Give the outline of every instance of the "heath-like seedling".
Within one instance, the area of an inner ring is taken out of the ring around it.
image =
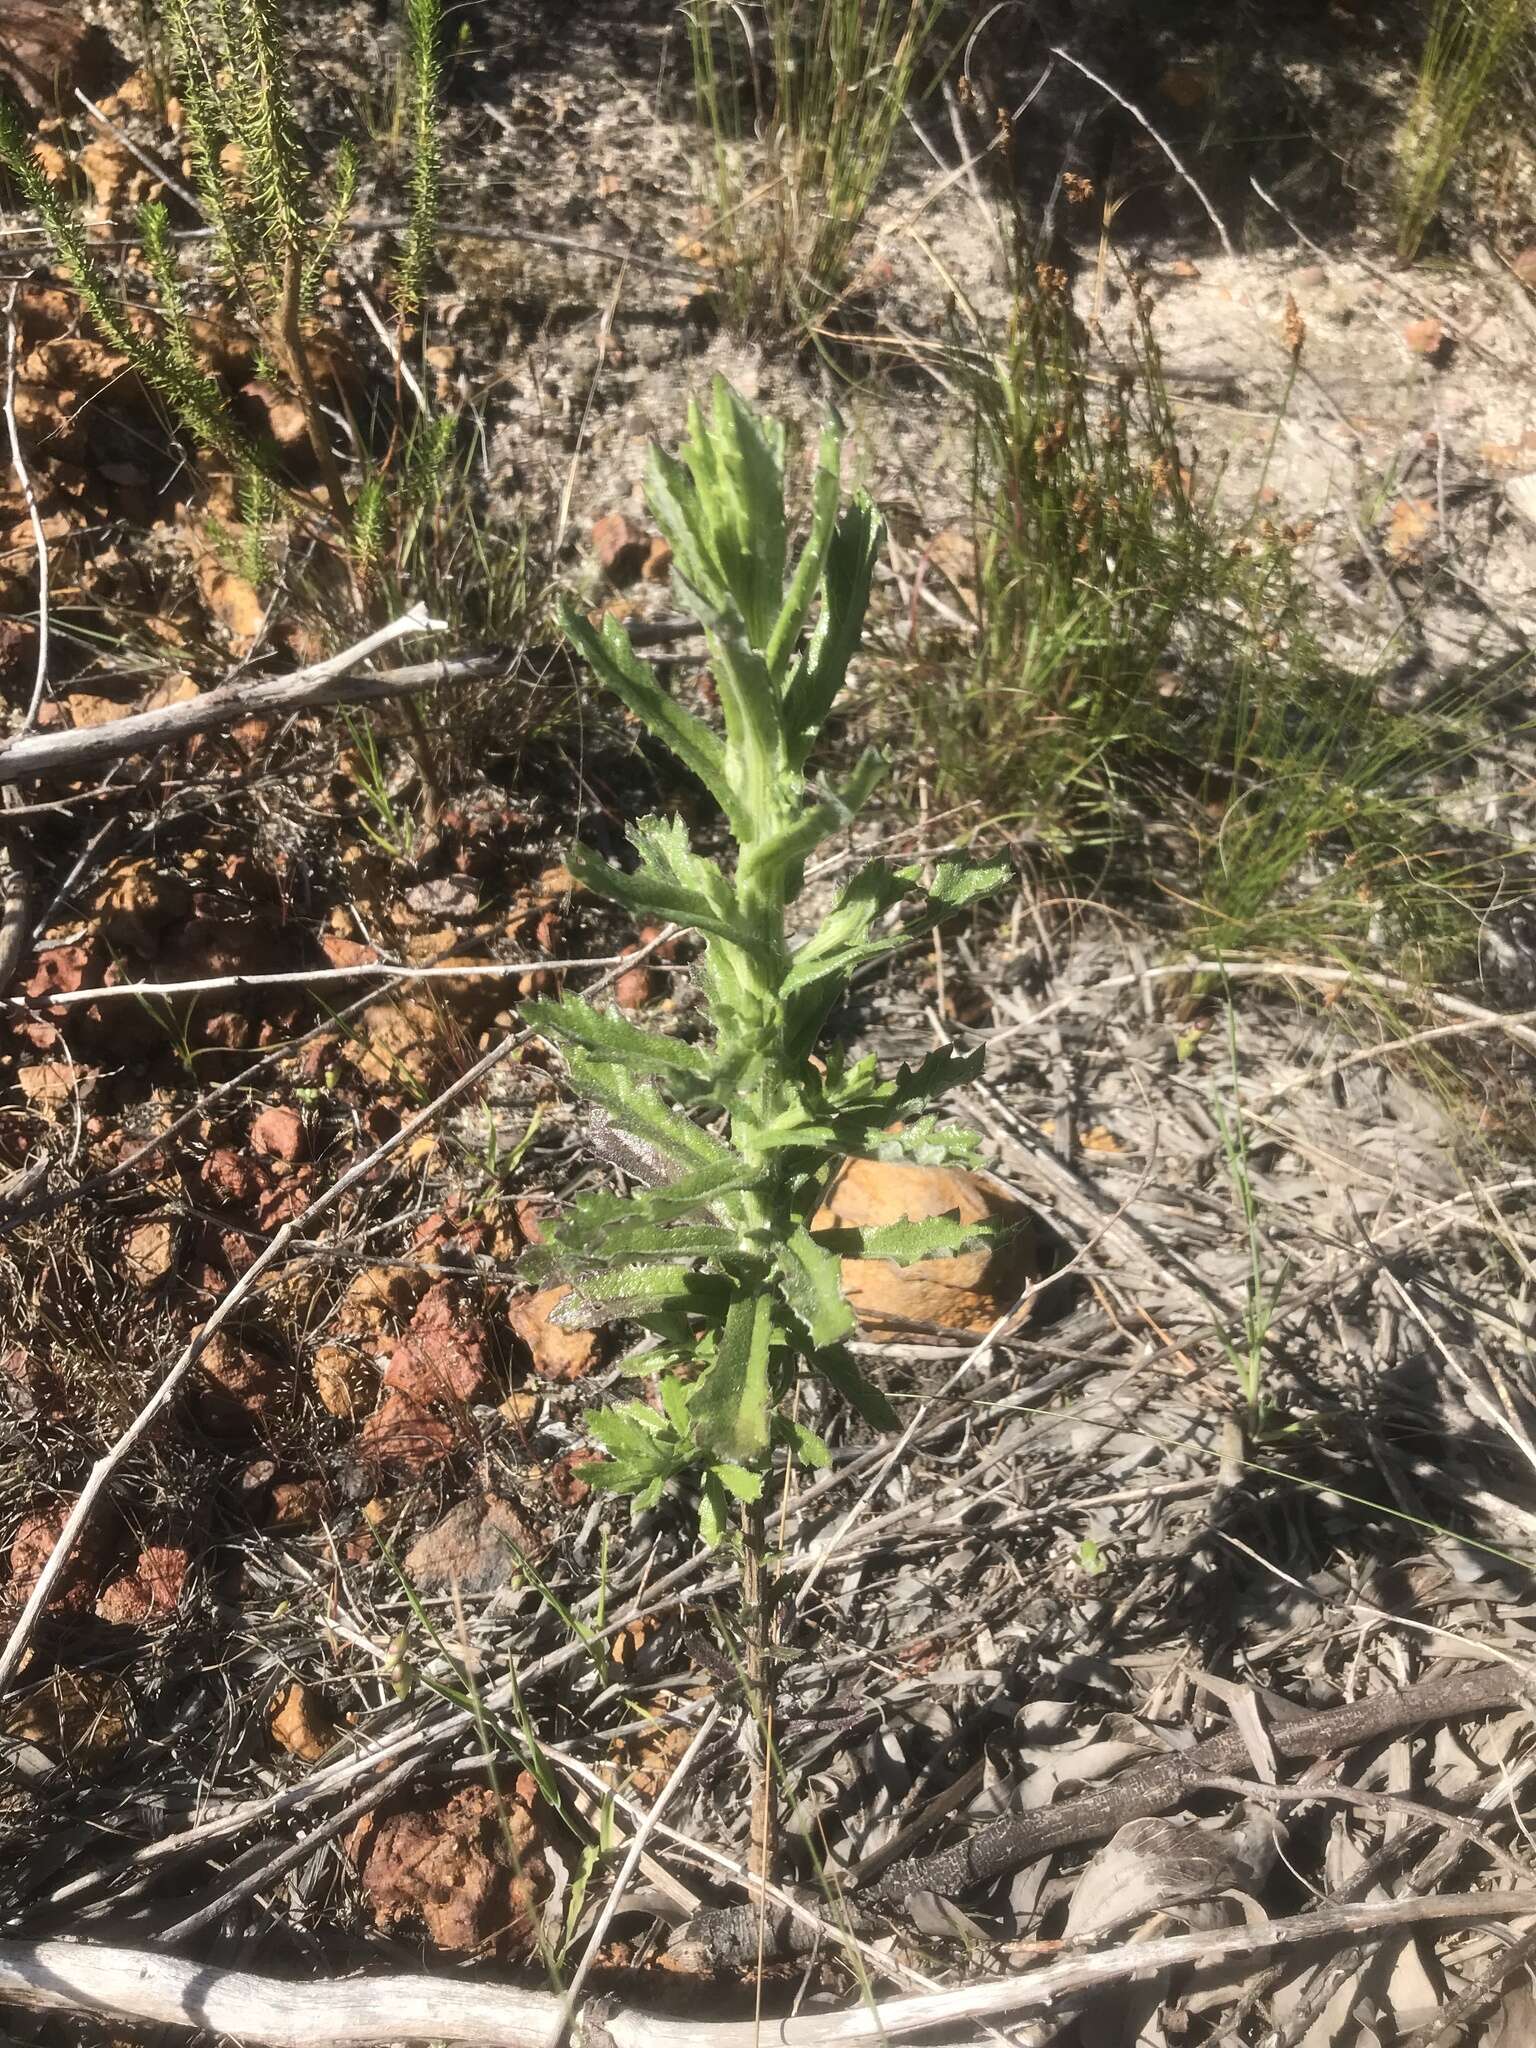
[[[649,507],[673,551],[675,594],[705,628],[724,726],[721,732],[669,696],[611,619],[601,632],[567,609],[564,630],[598,677],[714,796],[735,846],[730,862],[696,853],[680,818],[649,818],[633,828],[634,871],[620,870],[579,845],[566,854],[574,875],[636,916],[692,927],[703,936],[698,1037],[655,1031],[575,999],[529,1006],[529,1020],[564,1050],[573,1087],[596,1107],[597,1147],[640,1186],[582,1197],[532,1258],[539,1273],[570,1283],[557,1319],[581,1327],[621,1318],[654,1333],[631,1367],[654,1380],[657,1397],[588,1414],[587,1427],[609,1455],[586,1476],[649,1507],[674,1480],[695,1488],[703,1540],[718,1543],[741,1508],[748,1698],[767,1720],[767,1616],[762,1495],[776,1451],[816,1467],[829,1455],[791,1400],[802,1373],[816,1373],[876,1428],[895,1417],[844,1346],[855,1321],[840,1287],[841,1256],[912,1261],[957,1251],[985,1236],[987,1228],[946,1218],[863,1229],[814,1229],[811,1222],[841,1161],[851,1155],[937,1163],[971,1155],[971,1134],[937,1125],[930,1112],[947,1090],[976,1073],[980,1056],[941,1051],[891,1073],[818,1042],[830,1013],[857,970],[1004,882],[1006,866],[940,862],[931,873],[872,860],[844,883],[819,927],[796,939],[794,911],[814,851],[848,825],[881,778],[882,760],[867,751],[839,789],[815,780],[807,766],[859,646],[881,535],[879,517],[862,494],[840,510],[840,433],[822,436],[806,542],[791,566],[784,498],[785,433],[717,381],[709,416],[693,406],[681,462],[653,449],[648,472]],[[761,1868],[767,1865],[771,1826],[753,1829]]]

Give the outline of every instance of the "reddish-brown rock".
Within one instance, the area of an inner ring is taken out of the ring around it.
[[[466,1594],[486,1594],[520,1581],[520,1559],[540,1557],[548,1546],[505,1499],[493,1494],[460,1502],[448,1515],[414,1542],[404,1558],[404,1573],[418,1592],[445,1592],[455,1585]]]
[[[359,1437],[360,1458],[365,1467],[391,1469],[413,1477],[454,1453],[463,1439],[456,1425],[405,1392],[389,1391],[373,1414],[366,1419]]]
[[[506,1798],[477,1785],[464,1788],[436,1806],[363,1819],[346,1844],[377,1923],[386,1929],[402,1921],[418,1921],[438,1947],[459,1953],[495,1946],[520,1954],[533,1945],[537,1903],[549,1880],[541,1849],[536,1785],[529,1774],[521,1773]]]
[[[245,1340],[235,1338],[217,1330],[197,1360],[199,1384],[195,1400],[198,1417],[205,1427],[217,1435],[238,1435],[261,1426],[271,1415],[281,1393],[282,1377],[277,1361]]]
[[[102,1590],[94,1609],[100,1619],[119,1625],[135,1626],[163,1624],[173,1618],[179,1606],[190,1563],[187,1551],[178,1545],[156,1544],[144,1546],[131,1571],[113,1578]]]
[[[490,1376],[490,1353],[484,1324],[460,1308],[452,1288],[444,1282],[431,1288],[419,1305],[403,1338],[397,1343],[384,1374],[385,1385],[420,1402],[445,1402],[463,1405],[477,1398],[485,1389]]]
[[[591,530],[592,545],[600,566],[611,583],[621,586],[632,582],[643,573],[651,550],[652,536],[621,513],[609,513],[595,521]]]
[[[250,1142],[254,1151],[263,1157],[292,1164],[303,1159],[307,1149],[303,1122],[298,1110],[285,1106],[274,1106],[259,1114],[250,1127]]]

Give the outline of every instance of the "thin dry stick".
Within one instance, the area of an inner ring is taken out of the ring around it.
[[[538,972],[561,973],[582,970],[629,968],[637,963],[638,954],[567,958],[543,956],[511,961],[484,961],[416,966],[388,961],[252,975],[233,974],[168,982],[129,982],[52,992],[42,997],[9,997],[11,1007],[52,1010],[128,998],[144,1002],[196,994],[238,992],[283,987],[313,987],[368,980],[399,982],[463,981]]]
[[[637,1828],[564,1997],[559,2024],[552,2039],[557,2042],[575,2018],[580,1993],[592,1969],[650,1839],[675,1792],[684,1784],[703,1746],[719,1720],[723,1709],[718,1703],[709,1709],[675,1769],[661,1786]]]
[[[1236,263],[1237,254],[1223,220],[1211,201],[1176,152],[1140,109],[1100,75],[1067,50],[1058,46],[1051,46],[1049,54],[1071,66],[1097,86],[1135,120],[1154,142],[1198,201],[1212,223],[1227,257]]]
[[[13,283],[5,306],[6,364],[3,406],[12,464],[27,513],[36,555],[38,588],[36,665],[33,689],[21,730],[24,735],[35,727],[45,691],[49,660],[49,553],[45,533],[21,446],[15,408],[16,365],[18,334],[15,309],[18,287]],[[9,986],[26,944],[31,886],[30,856],[18,830],[0,840],[0,985],[0,991]],[[13,812],[17,807],[15,790],[0,791],[4,811]]]
[[[366,288],[359,286],[356,294],[357,302],[365,317],[389,353],[394,371],[411,394],[424,415],[430,415],[432,409],[424,389],[406,361],[398,336],[391,331],[379,312]]]
[[[24,735],[34,730],[42,705],[49,665],[50,581],[50,559],[46,537],[30,475],[22,452],[15,407],[16,363],[18,336],[14,310],[18,287],[12,285],[5,311],[6,340],[7,344],[4,413],[12,466],[20,489],[33,540],[36,557],[38,589],[37,612],[38,635],[34,680],[29,706],[19,732]]]
[[[508,672],[515,658],[531,664],[556,650],[540,648],[443,660],[392,670],[346,675],[341,672],[356,666],[369,647],[386,643],[373,637],[323,663],[280,677],[237,677],[196,698],[93,727],[36,734],[0,748],[0,785],[51,774],[73,774],[123,756],[178,742],[196,734],[224,727],[250,715],[279,714],[334,703],[404,696],[446,683],[495,676]],[[630,636],[636,646],[657,646],[696,635],[696,622],[669,620],[637,623]],[[411,630],[442,630],[442,622],[426,620],[418,610],[394,626],[380,629],[387,639]]]
[[[1533,1873],[1520,1860],[1492,1839],[1485,1824],[1399,1795],[1374,1792],[1357,1787],[1319,1782],[1287,1786],[1257,1783],[1248,1779],[1213,1776],[1205,1780],[1202,1789],[1223,1791],[1256,1803],[1281,1805],[1338,1804],[1391,1817],[1402,1816],[1449,1834],[1498,1862],[1518,1883],[1531,1880]]]
[[[169,1405],[218,1328],[280,1257],[290,1242],[338,1203],[344,1194],[367,1178],[376,1166],[422,1131],[441,1109],[474,1086],[511,1052],[518,1040],[511,1036],[502,1040],[381,1145],[352,1165],[304,1211],[286,1222],[220,1301],[141,1411],[91,1471],[18,1618],[0,1658],[0,1695],[4,1694],[23,1655],[31,1633],[112,1474]]]
[[[564,2003],[549,1994],[475,1983],[462,1977],[394,1976],[295,1982],[208,1967],[144,1951],[53,1941],[0,1942],[0,2000],[32,2009],[91,2013],[116,2020],[186,2026],[286,2048],[359,2048],[390,2041],[448,2040],[481,2048],[547,2048]],[[739,2022],[673,2021],[628,2007],[603,2014],[602,2025],[613,2048],[839,2048],[1029,2011],[1059,2012],[1066,2003],[1099,1990],[1189,1967],[1204,1970],[1267,1951],[1434,1925],[1456,1926],[1536,1916],[1536,1891],[1430,1897],[1328,1908],[1238,1929],[1174,1936],[1063,1959],[1036,1971],[802,2018]]]
[[[744,1626],[742,1675],[745,1700],[745,1732],[752,1780],[749,1834],[751,1871],[764,1885],[774,1882],[778,1869],[778,1795],[774,1772],[773,1730],[776,1683],[770,1638],[773,1601],[772,1576],[766,1557],[766,1519],[761,1499],[741,1504],[741,1602]]]
[[[429,616],[424,606],[419,605],[334,656],[281,677],[238,678],[195,698],[86,729],[65,729],[16,739],[0,749],[0,783],[11,783],[37,776],[81,769],[227,725],[257,713],[292,710],[353,697],[389,695],[426,687],[446,674],[485,674],[502,665],[493,658],[424,664],[417,668],[357,676],[349,674],[381,649],[413,634],[446,631],[446,622]]]
[[[338,530],[344,538],[352,532],[352,510],[341,471],[329,438],[302,322],[304,262],[298,246],[289,246],[284,258],[278,317],[271,335],[287,376],[297,392],[307,435]]]
[[[1498,2001],[1508,1980],[1522,1970],[1529,1971],[1536,1962],[1536,1928],[1512,1942],[1495,1957],[1481,1978],[1456,1997],[1433,2019],[1402,2042],[1402,2048],[1441,2048],[1453,2038],[1464,2033],[1468,2023],[1480,2019]]]

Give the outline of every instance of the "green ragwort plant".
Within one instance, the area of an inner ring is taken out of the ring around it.
[[[1004,882],[1006,865],[940,862],[925,887],[920,869],[873,860],[845,884],[816,931],[794,941],[791,915],[814,850],[850,823],[882,775],[882,758],[867,750],[839,790],[813,782],[807,765],[858,649],[882,527],[862,494],[839,513],[840,433],[821,438],[809,535],[791,571],[784,502],[784,433],[717,381],[708,418],[694,405],[681,463],[653,449],[647,478],[650,508],[673,550],[677,597],[704,624],[723,713],[723,734],[665,693],[612,619],[599,631],[567,607],[563,629],[597,676],[715,797],[735,848],[731,865],[694,852],[680,818],[649,818],[632,829],[637,868],[626,873],[578,844],[566,855],[574,876],[638,917],[695,927],[705,942],[699,977],[709,1029],[698,1043],[653,1031],[573,998],[528,1006],[528,1019],[564,1050],[573,1087],[598,1107],[605,1149],[645,1186],[626,1196],[585,1195],[531,1259],[572,1286],[560,1316],[583,1327],[618,1318],[640,1323],[661,1340],[633,1363],[658,1383],[662,1406],[634,1403],[587,1418],[610,1457],[591,1477],[650,1506],[674,1477],[696,1475],[702,1535],[713,1544],[725,1533],[730,1500],[756,1501],[775,1448],[820,1465],[826,1450],[787,1410],[800,1367],[812,1367],[875,1426],[890,1427],[892,1412],[843,1347],[855,1320],[840,1290],[840,1256],[911,1261],[961,1250],[982,1232],[949,1219],[860,1230],[812,1230],[810,1220],[845,1156],[937,1161],[971,1156],[972,1135],[936,1125],[929,1112],[950,1088],[975,1074],[980,1056],[942,1051],[885,1076],[872,1056],[848,1061],[835,1046],[813,1059],[826,1019],[856,971]],[[818,594],[820,614],[808,639],[802,634]]]
[[[747,1638],[742,1660],[748,1699],[760,1730],[771,1725],[763,1492],[776,1453],[819,1467],[828,1448],[799,1417],[794,1397],[802,1372],[815,1373],[876,1428],[893,1426],[894,1413],[845,1348],[855,1320],[840,1288],[842,1255],[909,1261],[957,1251],[988,1233],[952,1218],[866,1229],[815,1229],[812,1221],[840,1161],[856,1155],[934,1162],[970,1156],[975,1139],[932,1118],[938,1100],[977,1070],[981,1056],[941,1051],[891,1074],[832,1045],[813,1058],[829,1014],[858,969],[1002,884],[1006,866],[939,862],[931,875],[875,859],[848,880],[815,930],[792,937],[810,855],[849,824],[882,775],[882,759],[867,751],[838,790],[814,780],[808,764],[859,646],[882,529],[863,495],[840,510],[840,433],[821,437],[808,538],[791,567],[784,499],[785,433],[717,381],[708,417],[693,405],[681,462],[653,449],[647,478],[650,509],[673,550],[676,596],[704,625],[724,721],[721,733],[663,690],[612,619],[599,631],[567,607],[563,628],[596,675],[714,797],[735,850],[731,862],[696,853],[681,819],[653,817],[634,826],[632,873],[577,845],[566,856],[578,880],[638,917],[694,927],[705,943],[698,976],[708,1027],[696,1042],[655,1031],[575,999],[528,1006],[527,1018],[564,1051],[572,1086],[597,1109],[596,1146],[638,1183],[628,1195],[586,1194],[529,1259],[536,1275],[570,1283],[556,1320],[581,1327],[624,1318],[652,1334],[627,1368],[654,1380],[657,1397],[587,1414],[587,1428],[609,1455],[585,1476],[648,1507],[675,1481],[694,1485],[703,1541],[718,1545],[739,1515]],[[760,1869],[771,1868],[771,1786],[767,1759],[758,1758],[753,1840]]]

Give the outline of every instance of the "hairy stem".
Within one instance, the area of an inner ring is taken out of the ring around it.
[[[749,1868],[765,1885],[774,1883],[778,1857],[778,1810],[773,1768],[773,1729],[775,1682],[771,1638],[773,1605],[772,1576],[768,1568],[765,1509],[761,1500],[742,1504],[741,1518],[744,1661],[752,1783]]]

